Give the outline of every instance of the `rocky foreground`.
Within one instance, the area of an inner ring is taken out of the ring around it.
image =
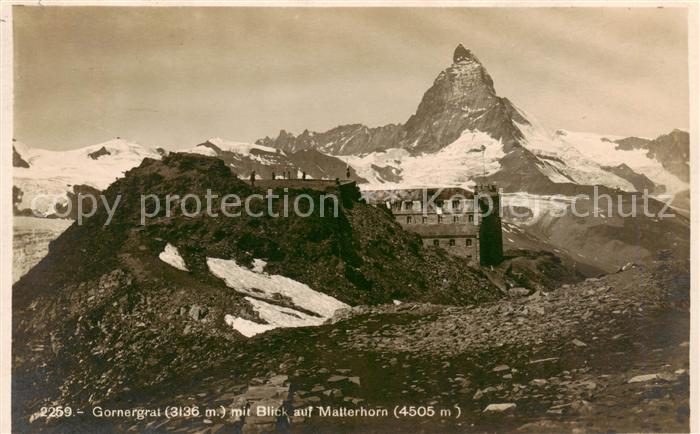
[[[450,307],[422,304],[353,308],[338,314],[333,323],[318,327],[271,331],[231,347],[227,356],[191,367],[189,374],[155,390],[144,390],[101,405],[105,408],[130,408],[165,409],[169,406],[197,406],[198,415],[189,417],[97,418],[86,416],[42,427],[73,432],[79,424],[84,429],[112,429],[142,432],[262,432],[278,430],[297,432],[382,432],[523,431],[528,432],[653,431],[676,432],[689,430],[689,272],[687,263],[660,261],[646,267],[632,266],[624,271],[576,284],[472,307]],[[273,409],[262,415],[256,415],[258,408]]]

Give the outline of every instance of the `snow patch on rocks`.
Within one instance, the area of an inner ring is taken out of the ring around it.
[[[279,327],[298,327],[319,325],[332,317],[336,310],[350,307],[348,305],[332,297],[314,290],[307,285],[280,275],[273,275],[263,272],[267,262],[258,258],[254,260],[252,269],[238,265],[235,261],[217,258],[207,258],[207,264],[211,273],[225,281],[227,286],[247,296],[244,298],[250,303],[257,314],[267,324],[262,324],[227,315],[226,323],[246,336],[250,336]],[[298,310],[291,307],[277,305],[280,299],[289,300]]]
[[[174,246],[168,243],[163,251],[159,255],[159,259],[168,264],[180,270],[185,271],[189,271],[184,260],[179,253],[178,249]]]
[[[276,327],[293,327],[316,326],[322,324],[328,318],[317,316],[312,316],[296,310],[270,303],[250,297],[245,298],[250,303],[257,314],[266,322]]]
[[[227,314],[225,317],[225,323],[232,327],[246,337],[251,337],[257,334],[266,332],[275,328],[277,328],[273,325],[267,324],[261,324],[241,318],[237,317]]]

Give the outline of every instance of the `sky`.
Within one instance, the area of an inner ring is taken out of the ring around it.
[[[306,129],[321,132],[342,124],[363,123],[371,127],[407,121],[439,72],[451,64],[453,49],[460,43],[472,50],[493,77],[497,94],[508,98],[529,115],[550,128],[625,136],[655,137],[676,128],[689,129],[686,8],[401,8],[79,7],[14,6],[13,10],[14,46],[14,137],[30,146],[56,150],[70,149],[98,143],[118,136],[141,144],[176,149],[193,146],[212,137],[251,142],[284,129],[297,134]]]

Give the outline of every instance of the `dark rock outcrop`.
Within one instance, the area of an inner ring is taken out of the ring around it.
[[[25,161],[22,157],[17,151],[15,147],[13,145],[13,167],[25,168],[29,168],[30,167],[29,163]]]
[[[18,216],[31,216],[32,214],[31,210],[26,209],[22,209],[19,207],[21,203],[24,193],[18,186],[13,186],[12,196],[13,204],[13,215]]]
[[[91,159],[96,160],[102,156],[108,155],[112,155],[111,154],[103,145],[101,148],[96,151],[89,153],[88,155]]]
[[[453,63],[458,63],[462,61],[468,61],[472,60],[472,56],[471,51],[467,49],[461,44],[459,44],[456,48],[453,55]]]
[[[257,144],[274,147],[292,152],[309,149],[314,149],[330,155],[356,155],[396,147],[401,136],[402,126],[393,124],[372,128],[359,124],[352,124],[348,125],[342,125],[322,133],[305,131],[298,136],[294,135],[282,129],[277,138],[266,137],[257,141]]]

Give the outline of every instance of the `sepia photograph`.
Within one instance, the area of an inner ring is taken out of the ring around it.
[[[697,285],[697,205],[698,4],[692,1],[632,3],[394,2],[47,2],[2,3],[2,271],[3,387],[0,433],[496,433],[691,432],[699,429],[691,415],[691,282]]]

